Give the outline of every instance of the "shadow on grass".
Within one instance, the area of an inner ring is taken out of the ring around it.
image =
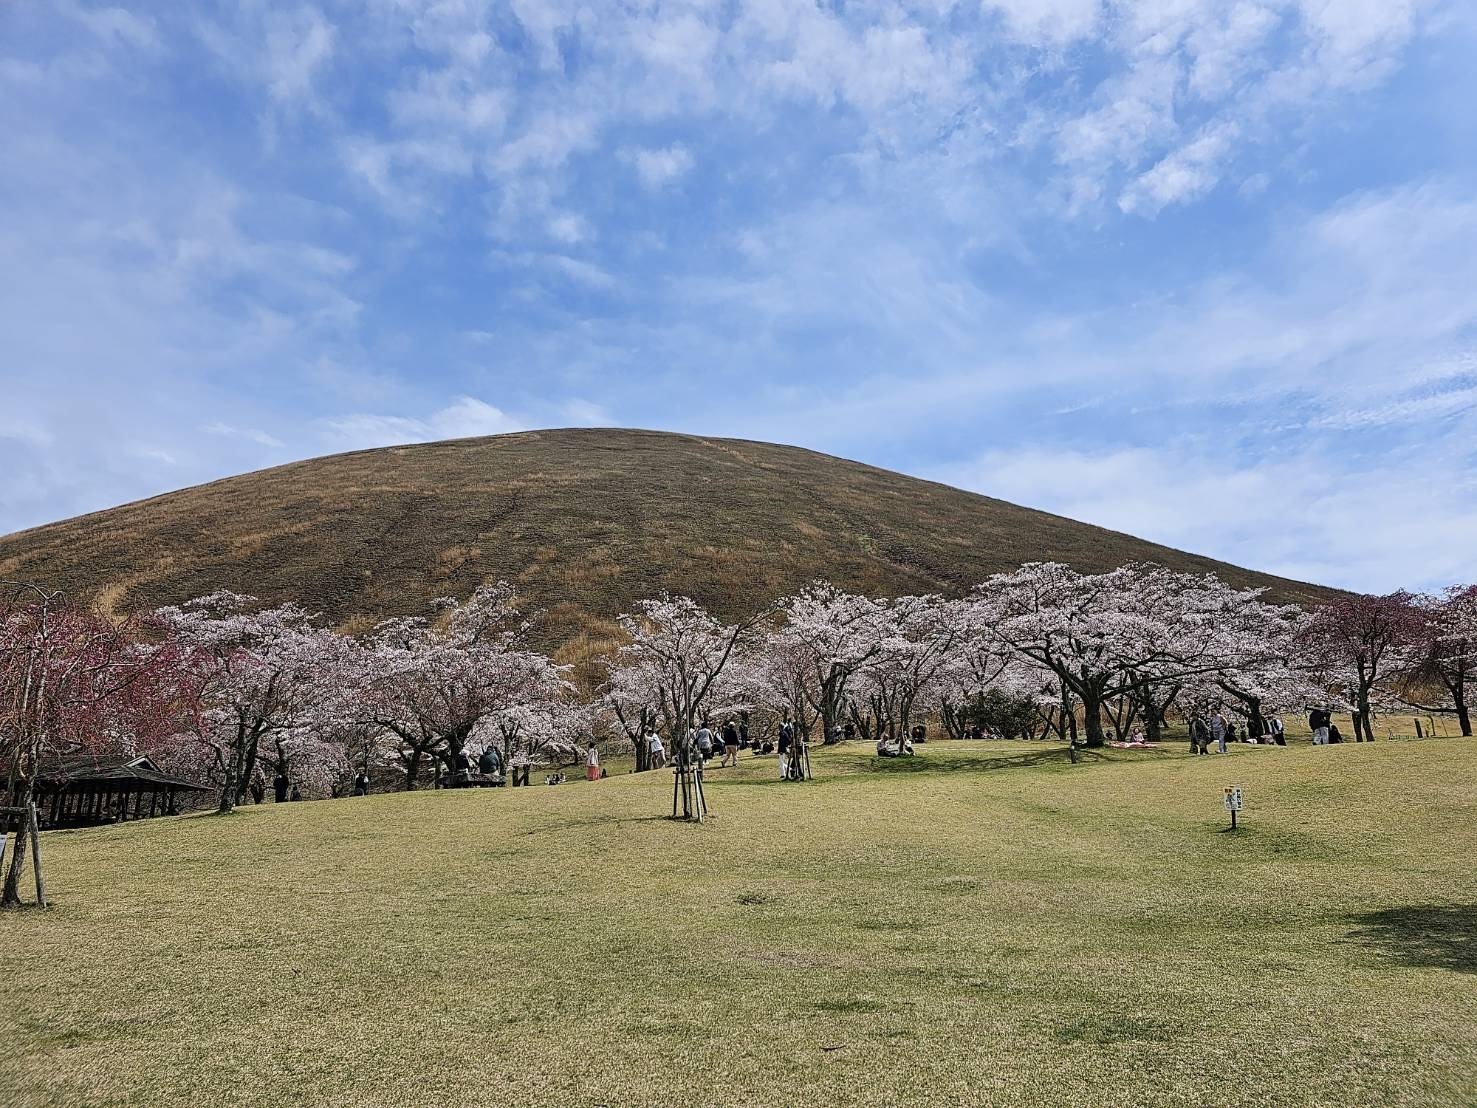
[[[1477,904],[1459,905],[1414,905],[1358,914],[1349,918],[1356,925],[1347,938],[1351,941],[1378,949],[1394,960],[1406,966],[1441,969],[1477,974]]]
[[[1044,748],[1011,755],[960,754],[956,755],[927,753],[901,757],[873,757],[862,763],[869,771],[896,774],[953,774],[961,772],[979,772],[1044,765],[1070,765],[1066,747],[1053,745]],[[1077,748],[1078,763],[1107,760],[1101,751]]]
[[[548,833],[589,827],[670,821],[674,818],[669,815],[653,815],[626,817],[608,816],[569,820],[540,825],[521,832],[522,837],[526,837]]]

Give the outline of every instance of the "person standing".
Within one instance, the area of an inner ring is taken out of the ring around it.
[[[1222,754],[1227,753],[1227,741],[1228,723],[1223,713],[1218,709],[1213,715],[1210,721],[1210,729],[1211,737],[1216,743],[1217,753]]]
[[[785,779],[788,769],[788,762],[793,740],[793,727],[787,719],[780,729],[778,739],[779,775],[781,779]]]
[[[712,757],[714,750],[714,741],[713,734],[707,724],[703,723],[696,732],[697,751],[701,759],[705,761]]]
[[[653,727],[649,727],[644,737],[648,750],[650,767],[654,769],[662,769],[665,764],[665,756],[664,747],[659,736]]]
[[[1280,746],[1285,746],[1286,744],[1283,721],[1275,713],[1268,721],[1268,734],[1271,742]]]
[[[740,737],[739,732],[733,720],[729,719],[725,724],[722,731],[724,748],[724,757],[720,765],[737,767]]]
[[[1190,742],[1192,756],[1206,753],[1209,737],[1208,729],[1203,716],[1198,713],[1192,719],[1190,727]]]
[[[588,781],[595,781],[600,779],[600,763],[599,754],[596,742],[592,739],[589,743],[585,758],[586,776]]]
[[[1327,710],[1322,708],[1315,708],[1310,711],[1308,719],[1309,727],[1312,734],[1312,740],[1315,745],[1327,745],[1329,741],[1331,716]]]

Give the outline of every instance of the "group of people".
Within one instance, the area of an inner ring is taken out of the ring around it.
[[[1326,708],[1315,708],[1310,710],[1308,721],[1314,745],[1326,745],[1342,743],[1344,739],[1337,726],[1332,721],[1331,714]]]
[[[688,731],[685,741],[689,758],[705,763],[722,753],[717,768],[737,767],[741,751],[749,750],[756,757],[778,753],[781,760],[781,776],[796,738],[796,727],[787,716],[780,725],[775,741],[752,738],[747,718],[729,719],[719,728],[711,727],[707,721]],[[667,765],[667,751],[655,727],[648,726],[643,737],[647,750],[649,768],[659,769]]]
[[[1210,745],[1214,743],[1217,753],[1228,753],[1228,744],[1238,741],[1238,729],[1236,723],[1218,708],[1208,718],[1198,713],[1192,718],[1190,728],[1191,754],[1208,754]],[[1242,741],[1253,744],[1286,746],[1285,730],[1280,716],[1258,716],[1260,734],[1255,734],[1249,726]]]

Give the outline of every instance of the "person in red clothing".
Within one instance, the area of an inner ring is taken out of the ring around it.
[[[599,753],[595,741],[590,741],[585,759],[587,780],[592,781],[599,780],[601,775]]]

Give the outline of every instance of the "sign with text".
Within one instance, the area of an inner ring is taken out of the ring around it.
[[[1224,790],[1224,802],[1226,810],[1232,813],[1242,811],[1242,791],[1240,786],[1226,786]]]

